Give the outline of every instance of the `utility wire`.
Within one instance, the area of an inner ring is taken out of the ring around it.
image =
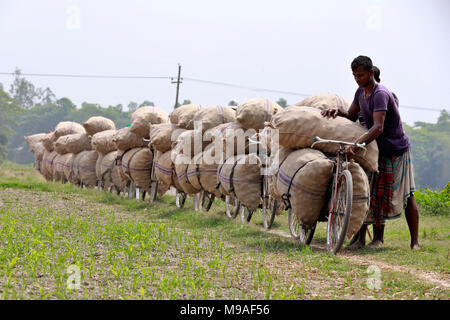
[[[110,75],[94,75],[72,74],[49,74],[27,73],[20,73],[20,75],[26,76],[49,77],[53,77],[76,78],[85,78],[114,79],[172,79],[172,77],[168,77],[148,76],[132,76]],[[15,74],[16,73],[12,73],[0,72],[0,75],[10,75],[14,76]]]
[[[20,73],[20,75],[25,76],[48,77],[78,78],[108,79],[170,79],[172,80],[176,77],[160,76],[133,76],[111,75],[95,75],[73,74],[59,74],[37,73]],[[300,93],[296,92],[276,90],[270,89],[253,87],[236,84],[214,81],[200,79],[187,77],[182,77],[181,80],[184,80],[201,83],[243,89],[260,92],[267,92],[292,95],[304,97],[310,96],[313,94]],[[432,108],[417,106],[404,105],[400,104],[401,108],[440,112],[440,111],[445,110],[450,111],[449,109],[445,108],[440,109],[436,108]],[[6,75],[13,76],[17,73],[6,72],[0,72],[0,75]]]

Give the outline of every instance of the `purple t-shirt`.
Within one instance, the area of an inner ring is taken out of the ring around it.
[[[368,99],[364,98],[364,89],[360,88],[356,91],[353,103],[360,108],[360,115],[364,121],[364,125],[369,129],[374,125],[373,112],[380,111],[386,111],[386,115],[384,123],[384,128],[382,134],[376,139],[378,146],[380,155],[385,157],[398,156],[404,153],[410,146],[410,142],[403,128],[398,108],[398,101],[394,96],[387,88],[380,84],[375,84],[374,89]]]

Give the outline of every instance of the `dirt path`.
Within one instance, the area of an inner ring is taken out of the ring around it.
[[[367,258],[368,257],[361,256],[356,253],[351,252],[347,251],[338,252],[340,257],[345,257],[349,262],[360,265],[365,266],[375,265],[381,269],[404,273],[409,273],[419,278],[442,288],[446,289],[450,288],[450,278],[433,271],[426,271],[388,263]],[[296,241],[292,239],[291,235],[279,230],[268,230],[269,233],[285,238]],[[326,250],[325,245],[316,244],[312,243],[310,246],[317,249],[322,250]]]

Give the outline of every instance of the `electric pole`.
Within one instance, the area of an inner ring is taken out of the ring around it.
[[[179,89],[180,83],[182,83],[182,78],[180,77],[181,73],[181,66],[182,65],[178,64],[178,74],[177,81],[173,81],[173,77],[171,83],[175,83],[177,84],[176,93],[176,99],[174,109],[178,107],[179,103],[178,105]]]

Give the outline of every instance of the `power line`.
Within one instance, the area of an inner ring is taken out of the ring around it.
[[[112,75],[97,75],[75,74],[60,74],[38,73],[20,73],[21,76],[51,77],[74,78],[108,79],[166,79],[174,80],[174,77],[164,76],[134,76]],[[237,84],[192,78],[188,77],[183,77],[177,81],[184,80],[201,83],[221,86],[230,87],[248,90],[260,92],[267,92],[299,96],[303,97],[307,97],[313,95],[310,94],[295,92],[253,87]],[[449,109],[445,108],[440,109],[431,107],[431,108],[419,106],[403,105],[402,104],[398,107],[409,109],[413,109],[425,111],[439,112],[443,110],[450,111]],[[13,76],[17,73],[6,72],[0,72],[0,75],[4,75]]]
[[[20,75],[26,76],[49,77],[53,77],[76,78],[87,78],[110,79],[172,79],[172,77],[150,76],[132,76],[110,75],[95,75],[73,74],[49,74],[29,73],[20,73]],[[0,72],[0,75],[10,75],[14,76],[16,74],[14,73]]]

